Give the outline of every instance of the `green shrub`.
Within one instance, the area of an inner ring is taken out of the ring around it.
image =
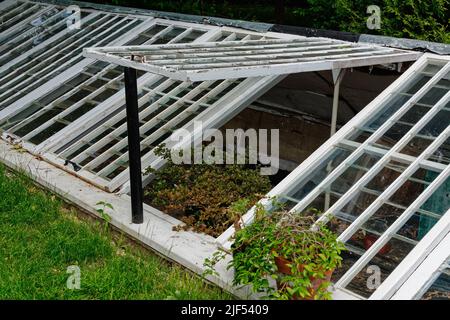
[[[247,165],[232,165],[198,164],[190,165],[172,163],[169,150],[161,146],[155,153],[167,160],[167,164],[163,169],[156,171],[151,168],[147,168],[147,173],[152,173],[155,177],[144,192],[147,203],[185,222],[183,229],[192,229],[217,237],[238,219],[231,207],[235,205],[241,205],[247,210],[252,206],[271,189],[270,181],[267,176],[262,176],[258,167],[251,167]]]
[[[448,31],[449,19],[450,0],[314,0],[292,1],[286,0],[284,20],[280,23],[306,27],[353,32],[358,33],[367,33],[398,37],[404,37],[446,43],[450,43],[450,32]],[[173,12],[188,13],[197,15],[223,17],[233,19],[279,23],[276,19],[275,8],[275,2],[255,1],[250,4],[238,1],[200,0],[185,0],[181,1],[171,0],[146,0],[142,1],[124,0],[110,0],[109,3],[116,5],[132,6],[149,9]],[[378,5],[381,10],[381,16],[382,22],[380,30],[369,30],[366,25],[369,16],[366,12],[368,5]]]
[[[370,33],[403,38],[409,38],[439,42],[450,43],[450,33],[448,30],[450,0],[360,0],[356,1],[344,0],[338,0],[336,3],[336,15],[340,17],[339,22],[336,26],[338,30],[362,33]],[[381,30],[368,30],[366,24],[367,18],[366,9],[369,4],[375,4],[379,6],[381,10]]]

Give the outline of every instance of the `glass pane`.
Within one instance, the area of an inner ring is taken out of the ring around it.
[[[299,177],[293,181],[289,187],[284,192],[278,196],[280,201],[286,204],[287,209],[291,209],[309,193],[343,161],[351,154],[354,149],[335,147],[330,152],[328,156],[316,166],[314,170],[309,172],[307,175]]]
[[[46,47],[30,56],[26,60],[15,65],[8,69],[7,73],[2,74],[0,81],[2,88],[0,91],[0,109],[7,107],[25,94],[30,92],[36,89],[65,70],[83,60],[84,58],[81,54],[84,47],[94,46],[104,46],[116,39],[121,35],[143,23],[143,20],[133,20],[118,16],[111,17],[106,15],[102,15],[97,19],[92,19],[79,30],[75,33],[70,35],[55,45]],[[108,31],[106,35],[101,33]]]
[[[369,278],[372,274],[370,270],[378,269],[381,273],[381,284],[385,280],[418,243],[450,208],[450,177],[434,192],[430,196],[417,212],[410,216],[402,226],[360,272],[352,280],[346,287],[367,298],[376,290],[377,286],[366,285]],[[346,244],[350,250],[362,255],[370,248],[387,229],[391,225],[400,217],[406,209],[426,188],[419,183],[408,181],[389,200],[393,205],[384,204],[370,218],[351,238]],[[420,169],[416,176],[424,175],[423,179],[431,182],[437,177],[436,173]]]
[[[447,165],[450,164],[450,138],[447,138],[447,140],[427,159],[429,160]]]
[[[380,282],[382,284],[385,280],[409,253],[414,248],[414,244],[395,238],[391,238],[389,242],[384,246],[381,249],[362,270],[362,271],[358,273],[346,287],[346,289],[353,291],[357,293],[365,298],[369,298],[378,287],[378,283],[371,280],[375,272],[379,272]],[[359,240],[364,248],[364,250],[368,250],[378,238],[377,234],[366,232]]]
[[[443,64],[436,63],[427,65],[424,69],[415,74],[407,81],[396,92],[391,94],[383,104],[379,107],[377,112],[361,125],[358,127],[356,132],[352,132],[346,139],[362,143],[375,131],[383,124],[409,100],[416,93],[429,81],[434,74],[442,68]],[[394,142],[401,138],[414,124],[414,119],[420,119],[420,115],[426,113],[428,108],[436,103],[439,99],[443,97],[447,90],[441,86],[435,86],[428,91],[419,101],[416,105],[412,106],[408,112],[384,135],[382,141],[387,140],[387,144],[379,143],[388,147],[392,146]]]
[[[79,74],[67,83],[62,85],[64,90],[57,89],[37,100],[33,109],[28,108],[16,115],[7,123],[3,125],[3,129],[6,129],[17,136],[22,137],[27,136],[26,139],[35,144],[40,144],[109,98],[114,94],[118,93],[124,86],[122,68],[105,63],[100,64],[97,62],[88,66]],[[152,43],[156,40],[161,39],[160,43],[166,43],[186,30],[185,28],[173,27],[161,25],[155,25],[138,35],[139,41],[145,38],[144,43],[152,38]],[[66,98],[57,100],[64,94],[68,94]],[[40,129],[36,132],[29,134],[36,128]],[[169,30],[161,35],[162,30]],[[54,94],[58,91],[58,95]]]
[[[450,109],[440,110],[421,130],[420,130],[418,134],[411,139],[407,145],[400,152],[406,154],[413,156],[419,156],[447,127],[449,123],[450,115]],[[450,101],[446,106],[450,107]]]

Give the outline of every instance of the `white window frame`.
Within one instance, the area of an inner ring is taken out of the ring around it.
[[[82,57],[80,53],[64,61],[62,64],[55,62],[52,63],[44,69],[38,71],[41,73],[45,70],[51,70],[52,74],[62,70],[62,73],[48,81],[19,99],[0,111],[0,120],[7,116],[11,116],[26,108],[30,102],[31,102],[42,96],[53,89],[57,86],[71,78],[76,74],[85,66],[93,62],[91,59],[81,59],[81,61],[71,67],[70,64]],[[128,23],[119,29],[113,29],[119,24],[126,20],[141,21],[139,25],[125,33],[124,35],[112,41],[111,44],[119,45],[125,43],[136,34],[136,32],[142,27],[152,22],[153,18],[142,19],[142,18],[111,14],[107,13],[107,17],[118,18],[115,24],[98,33],[94,30],[85,35],[76,41],[86,38],[90,33],[95,34],[95,39],[99,42],[104,40],[100,37],[107,34],[112,30],[117,32],[128,27]],[[29,87],[29,85],[20,89],[21,90],[6,98],[6,101],[13,100],[15,97],[20,98]],[[17,85],[16,85],[0,95],[0,99],[2,95],[15,90]],[[4,86],[8,86],[8,83],[3,85]],[[107,18],[105,23],[108,23]]]
[[[101,93],[109,87],[113,86],[117,86],[117,82],[123,78],[123,74],[121,74],[96,90],[81,100],[47,121],[21,138],[21,140],[26,141],[31,137],[46,129],[57,121],[62,121],[62,118],[74,111],[85,103],[95,99],[95,96]],[[51,109],[60,101],[64,100],[68,96],[92,82],[102,77],[102,75],[115,68],[117,69],[117,66],[113,65],[109,65],[101,71],[69,92],[63,95],[42,109],[31,116],[23,120],[13,127],[9,128],[7,131],[10,135],[16,128],[27,124],[46,110]],[[148,28],[158,25],[166,26],[166,28],[160,31],[147,41],[150,43],[156,41],[161,37],[172,31],[175,28],[180,26],[176,24],[172,25],[166,23],[162,24],[157,19],[152,21]],[[95,108],[103,104],[105,110],[112,112],[115,110],[110,105],[116,105],[118,101],[124,98],[123,90],[119,90],[116,94],[104,101],[98,101],[100,102]],[[44,141],[35,147],[33,152],[41,152],[41,150],[48,148],[50,144],[52,144],[54,140],[59,138],[67,141],[67,135],[63,134],[57,134]],[[192,27],[186,27],[186,30],[174,38],[172,41],[177,41],[181,38],[187,35],[192,31]],[[197,28],[198,30],[207,31],[207,29]],[[76,129],[81,131],[84,127]],[[83,125],[87,125],[85,121]],[[96,116],[94,119],[98,119]]]
[[[18,1],[16,0],[5,0],[2,2],[0,2],[0,11],[4,10],[5,9],[6,9]]]
[[[448,231],[446,235],[433,250],[427,253],[428,255],[426,259],[410,276],[400,289],[393,295],[392,300],[407,300],[420,299],[422,296],[439,276],[442,271],[440,268],[443,267],[450,257],[449,255],[450,241],[450,234]],[[446,216],[450,216],[450,210],[446,215]]]
[[[17,29],[30,22],[39,16],[47,11],[55,8],[56,6],[44,3],[39,3],[27,1],[16,1],[16,3],[24,2],[18,7],[12,11],[17,11],[19,12],[12,17],[2,23],[10,23],[13,19],[19,20],[17,24],[16,20],[11,26],[0,33],[0,39],[9,37],[13,33],[17,32]],[[25,5],[30,3],[31,7],[22,11],[20,10],[22,6],[26,6]],[[31,11],[34,11],[29,15],[27,14]],[[20,18],[25,15],[24,19]],[[5,14],[9,14],[12,12],[8,12]]]
[[[59,35],[67,34],[70,30],[69,28],[65,27],[67,23],[67,17],[65,17],[65,8],[59,7],[55,7],[51,9],[58,9],[57,13],[46,19],[39,27],[45,29],[41,32],[37,29],[30,28],[27,30],[21,30],[20,35],[11,40],[8,40],[5,44],[13,46],[14,50],[7,50],[0,54],[0,58],[8,62],[1,65],[0,70],[4,69],[5,65],[11,65],[12,61],[21,56],[27,54],[38,46],[32,44],[36,35],[51,34],[43,42],[50,39],[55,38]],[[29,46],[31,43],[31,46],[19,53],[15,53],[25,46]],[[83,10],[80,12],[89,14],[89,10]],[[54,30],[63,27],[61,31],[57,32]],[[86,20],[80,22],[85,22]],[[17,30],[18,28],[13,28]]]
[[[442,260],[449,256],[450,252],[450,210],[448,210],[436,224],[416,246],[411,252],[398,266],[372,295],[370,300],[403,299],[413,299],[422,290],[427,290],[426,285],[431,279],[430,272],[437,270],[432,266],[436,265],[441,266]]]
[[[290,40],[280,39],[233,41],[225,43],[221,42],[165,45],[135,46],[92,48],[84,48],[84,55],[88,57],[165,76],[182,81],[198,81],[252,77],[269,76],[314,71],[330,70],[380,64],[413,61],[419,57],[420,53],[395,49],[368,44],[354,43],[325,38],[307,37],[298,37]],[[143,57],[140,61],[130,59],[131,55]]]
[[[66,41],[69,34],[70,34],[71,30],[66,27],[63,31],[58,33],[47,39],[38,45],[16,57],[0,67],[0,75],[2,74],[13,66],[19,65],[23,61],[29,56],[46,48],[50,48],[59,41]],[[83,24],[89,21],[98,17],[103,13],[99,12],[96,12],[84,11],[89,13],[89,15],[83,18],[80,22]],[[2,56],[2,57],[7,55],[7,53]]]
[[[72,169],[64,166],[65,160],[57,158],[52,152],[56,150],[69,140],[79,134],[80,130],[84,130],[98,122],[99,117],[103,117],[107,114],[112,112],[124,104],[124,93],[122,92],[111,98],[103,104],[98,106],[93,110],[80,118],[66,128],[60,131],[37,148],[26,142],[22,142],[25,148],[34,152],[38,152],[45,159],[65,169]],[[239,111],[249,103],[256,97],[255,93],[261,94],[284,77],[275,76],[273,77],[247,79],[236,88],[222,98],[220,106],[216,101],[210,108],[207,114],[215,122],[205,122],[213,126],[219,123],[225,123],[234,114]],[[115,191],[122,187],[121,192],[128,193],[129,183],[129,177],[128,168],[111,181],[104,179],[87,171],[79,170],[75,174],[101,188],[110,192]],[[224,33],[229,33],[229,35],[225,40],[229,39],[231,42],[236,37],[236,33],[249,36],[270,37],[276,37],[275,33],[266,33],[264,34],[227,27],[200,26],[210,30],[195,41],[214,41]],[[155,161],[159,163],[159,159],[150,152],[142,157],[142,164],[144,168],[154,164]],[[162,24],[171,24],[175,26],[187,26],[198,29],[199,26],[195,24],[170,21],[162,19],[156,19],[155,22]],[[148,81],[152,81],[157,75],[148,74],[139,79],[139,87]],[[214,115],[220,111],[220,116]],[[286,38],[295,37],[286,35]],[[245,94],[237,93],[235,92],[245,92]],[[225,103],[222,101],[230,101],[230,103]]]
[[[399,153],[411,138],[416,134],[448,103],[450,95],[448,91],[427,113],[424,117],[413,126],[410,131],[389,150],[380,150],[381,159],[321,216],[318,222],[326,222],[333,212],[337,212],[372,178],[392,159],[398,158],[409,164],[408,168],[362,213],[354,221],[338,238],[344,242],[352,236],[391,195],[420,167],[440,172],[438,176],[377,240],[359,259],[334,286],[336,290],[345,292],[348,284],[391,238],[402,226],[422,205],[443,182],[450,177],[450,165],[444,165],[427,160],[430,155],[444,142],[450,137],[450,125],[417,157],[407,156]],[[284,194],[284,190],[289,190],[301,176],[314,171],[315,165],[325,158],[333,148],[345,142],[345,138],[361,125],[376,112],[379,106],[386,102],[392,93],[400,89],[405,81],[413,76],[417,71],[426,66],[429,61],[440,61],[446,64],[441,69],[396,112],[353,152],[295,206],[291,211],[302,211],[314,199],[326,190],[327,186],[345,171],[349,165],[370,149],[377,149],[369,146],[369,142],[374,142],[384,134],[411,106],[427,93],[429,89],[450,72],[450,57],[444,57],[430,54],[426,54],[421,58],[387,89],[315,152],[277,186],[269,192],[266,198],[259,201],[262,205],[269,206],[273,197]],[[440,218],[438,223],[415,247],[401,263],[372,295],[372,299],[389,299],[392,295],[394,290],[400,287],[405,279],[423,259],[428,250],[440,240],[439,226],[446,228],[443,232],[449,228],[450,211]],[[230,227],[216,241],[227,250],[231,247],[234,228]],[[255,208],[253,208],[241,219],[244,226],[252,223]]]

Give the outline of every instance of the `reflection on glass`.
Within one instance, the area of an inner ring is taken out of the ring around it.
[[[279,195],[279,201],[285,202],[287,209],[291,209],[319,184],[324,179],[341,163],[352,153],[353,149],[346,149],[338,147],[335,147],[326,158],[323,159],[320,164],[316,165],[314,169],[309,172],[309,174],[298,177],[284,193]]]
[[[418,211],[412,214],[409,218],[381,249],[349,283],[347,288],[362,296],[367,298],[377,289],[366,285],[371,274],[367,270],[372,270],[374,266],[379,269],[382,283],[411,251],[417,244],[433,227],[450,208],[450,177],[434,192],[428,198]],[[406,209],[429,185],[409,180],[390,198],[388,203],[383,204],[346,243],[347,248],[353,253],[352,260],[355,254],[363,255],[394,222],[403,214]],[[329,223],[332,230],[338,233],[346,229],[353,222],[339,215],[337,220]],[[439,174],[434,172],[421,169],[414,174],[414,178],[422,177],[424,181],[431,183]]]

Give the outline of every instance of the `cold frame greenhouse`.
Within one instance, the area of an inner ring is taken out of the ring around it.
[[[82,6],[79,12],[80,28],[68,28],[68,18],[73,17],[63,2],[4,0],[0,5],[0,161],[14,169],[25,169],[37,181],[83,209],[95,213],[95,203],[105,200],[114,205],[112,224],[161,253],[198,273],[203,272],[203,261],[218,248],[230,248],[234,231],[233,225],[217,237],[195,232],[177,232],[172,229],[181,221],[148,204],[144,204],[144,224],[130,224],[130,205],[131,191],[125,86],[122,67],[136,67],[139,128],[140,159],[143,167],[163,168],[165,162],[153,151],[163,143],[176,148],[191,140],[172,146],[169,137],[176,129],[185,128],[195,136],[194,121],[203,121],[203,130],[224,127],[245,112],[281,109],[286,113],[285,99],[279,98],[288,83],[301,84],[297,77],[304,77],[303,83],[313,82],[315,77],[328,74],[332,95],[325,100],[308,90],[308,97],[293,104],[310,103],[317,117],[313,117],[303,109],[301,126],[322,123],[318,115],[329,100],[332,137],[326,136],[303,155],[294,159],[295,148],[286,141],[286,148],[281,150],[283,173],[260,203],[270,209],[270,197],[278,197],[293,213],[313,206],[324,212],[318,222],[326,222],[348,249],[344,254],[343,267],[334,273],[332,290],[334,299],[450,299],[450,56],[360,42],[352,42],[323,37],[309,37],[265,30],[250,30],[242,26],[227,26],[172,18],[145,11],[121,10],[100,6]],[[384,70],[405,69],[365,104],[356,93],[347,106],[362,105],[347,119],[339,123],[338,112],[343,112],[340,97],[344,77],[373,66]],[[370,274],[365,271],[370,264],[380,266],[381,284],[371,290],[365,285]],[[232,274],[224,268],[210,280],[231,291]],[[245,224],[251,223],[255,212],[253,208],[242,218]],[[143,186],[150,184],[151,176],[142,175]],[[313,133],[304,132],[308,139],[314,139]],[[373,239],[373,245],[364,244],[368,238]],[[330,214],[336,218],[329,222]]]

